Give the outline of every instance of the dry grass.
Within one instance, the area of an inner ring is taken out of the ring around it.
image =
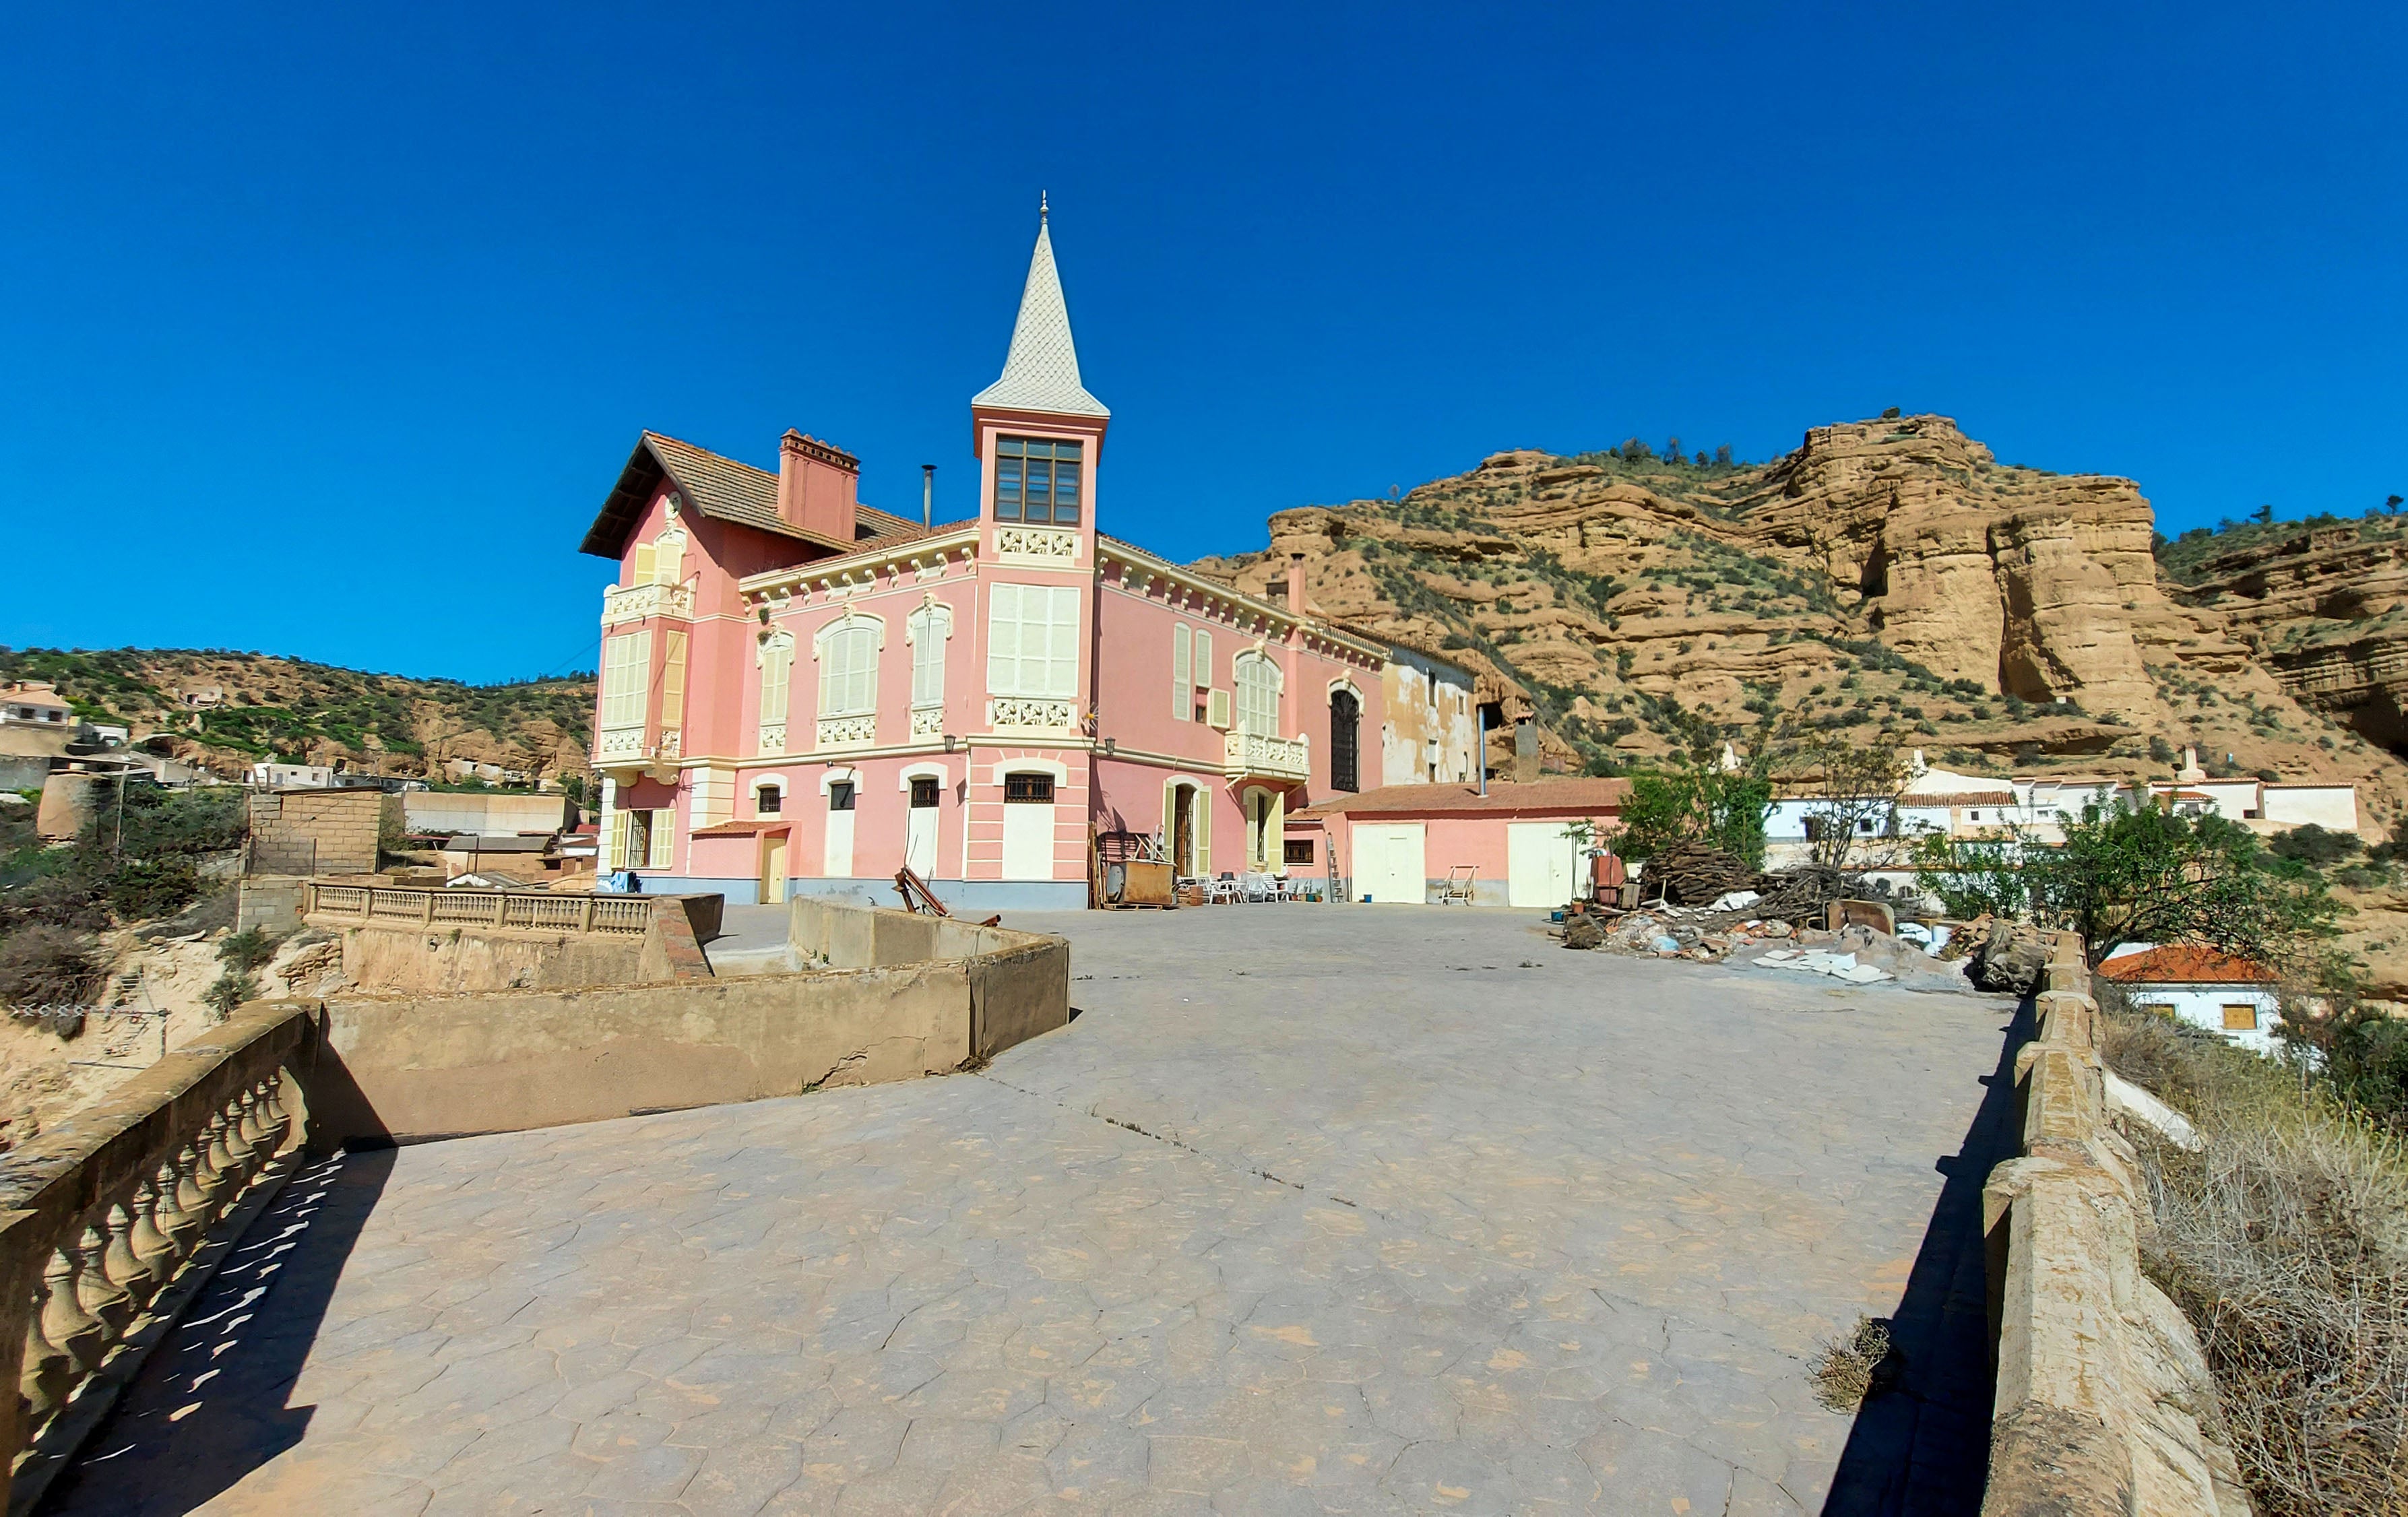
[[[2124,1012],[2107,1019],[2104,1052],[2114,1068],[2186,1110],[2206,1142],[2198,1154],[2144,1147],[2143,1156],[2157,1231],[2143,1247],[2148,1269],[2194,1322],[2215,1377],[2229,1432],[2249,1490],[2265,1517],[2346,1512],[2408,1515],[2408,1158],[2396,1136],[2344,1113],[2302,1085],[2297,1072],[2156,1018]]]
[[[1874,1388],[1892,1377],[1890,1362],[1893,1349],[1886,1321],[1860,1316],[1852,1331],[1827,1344],[1813,1367],[1818,1402],[1834,1412],[1853,1412]]]

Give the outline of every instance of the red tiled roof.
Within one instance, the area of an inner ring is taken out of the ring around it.
[[[674,481],[702,516],[810,543],[839,555],[924,535],[917,522],[866,506],[856,506],[856,526],[869,528],[872,536],[846,542],[792,525],[780,517],[777,507],[778,475],[648,429],[643,432],[624,473],[580,547],[580,551],[603,557],[619,557],[626,536],[663,476]]]
[[[2169,945],[2112,958],[2102,964],[2098,972],[2105,978],[2123,983],[2176,984],[2258,984],[2274,982],[2275,974],[2264,966],[2240,956],[2201,945]]]
[[[2014,807],[2017,800],[2012,790],[2000,791],[1925,794],[1902,793],[1897,796],[1894,804],[1899,808],[1947,808],[1975,806]]]
[[[1386,786],[1359,794],[1336,795],[1295,813],[1299,818],[1317,818],[1338,815],[1415,815],[1426,813],[1511,815],[1524,814],[1588,815],[1618,813],[1630,787],[1628,780],[1579,778],[1518,784],[1492,780],[1484,796],[1471,784],[1408,784]]]

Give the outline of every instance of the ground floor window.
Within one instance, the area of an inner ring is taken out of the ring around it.
[[[840,780],[831,782],[828,792],[830,811],[850,811],[855,810],[856,792],[854,782]]]
[[[755,794],[756,817],[773,817],[781,814],[782,805],[782,788],[773,784],[757,787]]]
[[[1283,841],[1283,862],[1289,866],[1311,866],[1314,861],[1314,846],[1312,838],[1290,838]]]
[[[1031,773],[1010,773],[1006,775],[1004,800],[1009,803],[1052,804],[1054,798],[1054,780],[1049,773],[1035,772]]]
[[[673,812],[667,809],[623,810],[613,866],[624,869],[666,869],[672,866],[674,836]]]
[[[2229,1031],[2255,1031],[2258,1028],[2259,1009],[2255,1003],[2229,1003],[2222,1006],[2223,1028]]]
[[[934,777],[922,776],[913,778],[910,781],[910,806],[913,809],[926,809],[938,807],[939,803],[939,780]]]

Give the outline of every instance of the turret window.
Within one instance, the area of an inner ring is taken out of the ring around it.
[[[996,462],[996,516],[1001,521],[1075,525],[1080,520],[1082,442],[1005,436],[997,439]]]

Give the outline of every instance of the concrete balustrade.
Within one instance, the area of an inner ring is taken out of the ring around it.
[[[288,1171],[301,1138],[294,1070],[316,1044],[310,1008],[294,1003],[259,1003],[240,1009],[215,1036],[168,1054],[160,1063],[0,1161],[0,1384],[15,1382],[19,1395],[0,1395],[0,1441],[8,1454],[0,1480],[10,1510],[26,1510],[75,1445],[98,1421],[150,1345]]]
[[[2038,1006],[2041,1036],[2019,1052],[2015,1068],[2023,1108],[2023,1154],[1994,1169],[1983,1192],[1998,1360],[1990,1470],[1982,1512],[1991,1517],[2243,1517],[2252,1510],[2223,1431],[2213,1381],[2196,1337],[2181,1309],[2142,1272],[2138,1245],[2149,1213],[2136,1153],[2110,1118],[2098,1038],[2098,1011],[2080,937],[2058,934]]]

